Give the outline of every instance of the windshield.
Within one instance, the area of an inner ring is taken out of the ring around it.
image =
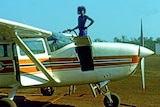
[[[70,38],[67,37],[60,33],[53,33],[53,35],[51,35],[51,36],[47,38],[50,48],[52,52],[65,46],[73,42]]]

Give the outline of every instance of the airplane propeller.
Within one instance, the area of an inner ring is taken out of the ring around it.
[[[145,58],[143,56],[141,59],[141,68],[142,82],[142,87],[144,91],[146,87],[145,82],[145,70],[144,72],[145,67],[144,62],[145,64]],[[140,42],[140,46],[143,46],[144,48],[144,40],[143,33],[142,20],[141,21],[141,33]]]

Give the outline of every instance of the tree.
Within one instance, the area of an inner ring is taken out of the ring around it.
[[[114,42],[121,42],[125,43],[129,41],[128,40],[126,36],[124,35],[122,35],[120,39],[116,37],[114,37]]]
[[[103,40],[99,38],[97,38],[93,41],[96,42],[108,42],[105,40]]]
[[[121,42],[121,41],[118,37],[114,37],[114,42]]]
[[[156,39],[156,43],[160,43],[160,37]]]

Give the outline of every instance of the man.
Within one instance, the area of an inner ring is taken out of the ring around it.
[[[87,36],[87,28],[93,24],[94,22],[94,20],[88,16],[86,14],[85,16],[86,10],[84,6],[79,6],[77,9],[77,11],[80,16],[78,18],[78,25],[74,28],[71,30],[79,29],[79,36]],[[85,24],[88,19],[90,22],[88,26],[85,26]]]

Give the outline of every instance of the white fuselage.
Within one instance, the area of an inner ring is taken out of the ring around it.
[[[92,43],[91,48],[92,46],[92,51],[94,67],[94,70],[85,71],[81,71],[81,67],[79,61],[79,59],[75,50],[76,46],[72,43],[61,48],[53,52],[50,52],[48,48],[50,47],[46,45],[45,39],[40,38],[39,40],[42,41],[42,46],[44,46],[44,51],[34,55],[46,68],[51,76],[56,78],[59,82],[49,81],[46,77],[35,65],[26,55],[22,54],[20,49],[17,45],[16,48],[18,59],[17,63],[20,66],[16,66],[15,62],[17,61],[15,59],[11,54],[9,60],[10,58],[12,69],[10,72],[11,68],[8,72],[3,71],[5,67],[10,67],[8,66],[4,66],[3,68],[1,63],[0,74],[0,81],[5,81],[0,83],[0,87],[6,87],[10,86],[16,82],[20,82],[22,86],[35,86],[39,87],[44,86],[59,86],[72,85],[81,84],[96,83],[107,80],[117,80],[125,78],[129,76],[133,73],[134,73],[136,67],[137,67],[139,60],[140,57],[145,56],[152,54],[152,51],[143,47],[138,46],[138,45],[119,43],[107,43],[102,42],[96,43]],[[4,63],[5,57],[3,60],[3,57],[0,61]],[[19,71],[15,71],[17,67],[19,67]],[[12,48],[10,48],[10,52],[13,52]],[[27,40],[31,40],[33,39],[25,39],[27,42]],[[8,78],[12,78],[12,82],[11,79],[6,79]],[[12,44],[8,45],[12,47]],[[34,38],[33,40],[34,40],[38,40]],[[19,79],[16,78],[21,78]]]

